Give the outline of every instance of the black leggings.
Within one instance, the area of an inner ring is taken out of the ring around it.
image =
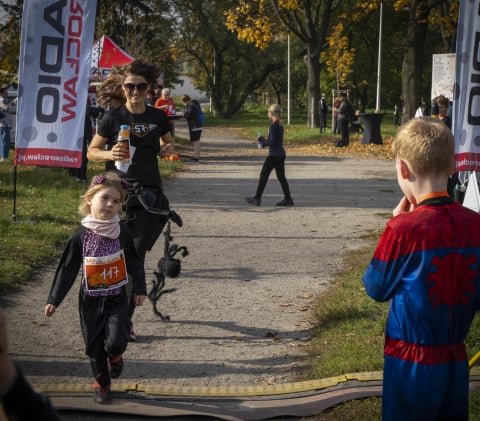
[[[349,138],[348,125],[348,121],[346,118],[342,118],[337,120],[340,128],[341,140],[343,144],[343,146],[345,146],[349,145]]]
[[[103,387],[110,385],[110,375],[108,369],[108,359],[117,357],[123,353],[127,347],[129,329],[128,318],[128,304],[127,297],[124,291],[119,295],[108,297],[92,297],[86,295],[80,290],[79,299],[79,309],[81,328],[86,348],[85,353],[90,358],[90,362],[93,375],[97,382]]]
[[[128,223],[139,259],[144,264],[146,254],[154,245],[168,221],[168,217],[154,214],[147,211],[140,205],[134,206],[127,206],[127,213]],[[160,190],[153,190],[157,198],[151,203],[147,203],[152,207],[163,210],[169,210],[169,202],[165,195]],[[135,309],[134,294],[131,282],[127,286],[127,292],[129,299],[129,314],[130,323]]]
[[[268,156],[265,161],[262,168],[255,197],[256,199],[260,199],[263,193],[269,178],[271,171],[275,169],[277,178],[281,185],[285,199],[290,200],[291,198],[289,186],[288,182],[285,176],[285,157]]]

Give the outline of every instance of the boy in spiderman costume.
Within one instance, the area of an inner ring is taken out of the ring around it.
[[[384,420],[468,420],[469,367],[464,341],[480,302],[480,215],[451,200],[446,190],[448,178],[454,167],[454,140],[451,131],[439,120],[425,117],[412,119],[399,128],[392,147],[395,158],[398,184],[404,194],[380,238],[372,259],[363,277],[366,293],[377,302],[391,300],[385,332],[382,415]]]

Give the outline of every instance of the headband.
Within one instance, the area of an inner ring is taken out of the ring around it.
[[[104,184],[107,179],[107,176],[103,175],[99,175],[92,180],[90,188],[91,187],[93,187],[97,185],[101,185]],[[129,185],[129,183],[122,179],[120,179],[120,182],[122,186],[124,189],[128,189]]]

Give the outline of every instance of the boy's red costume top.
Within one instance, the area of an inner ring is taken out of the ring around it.
[[[480,215],[445,197],[437,197],[423,202],[412,212],[402,214],[389,221],[379,241],[372,260],[365,273],[363,279],[367,295],[378,301],[391,300],[385,334],[385,356],[383,402],[384,420],[419,419],[423,421],[440,417],[468,417],[468,362],[464,341],[480,303]]]

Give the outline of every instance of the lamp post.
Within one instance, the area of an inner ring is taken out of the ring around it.
[[[287,46],[288,50],[287,55],[287,123],[289,126],[290,122],[290,32],[288,32],[287,39]]]
[[[376,105],[376,113],[380,113],[380,102],[381,80],[381,72],[382,50],[382,42],[383,20],[383,0],[380,0],[380,14],[379,33],[378,54],[377,77],[377,82]]]
[[[380,96],[381,74],[381,64],[383,17],[383,0],[380,0],[380,15],[379,32],[378,55],[377,80],[376,109],[374,113],[365,113],[360,115],[364,123],[364,132],[361,143],[366,144],[372,143],[377,144],[383,144],[383,140],[381,135],[380,128],[383,115],[380,110]]]

